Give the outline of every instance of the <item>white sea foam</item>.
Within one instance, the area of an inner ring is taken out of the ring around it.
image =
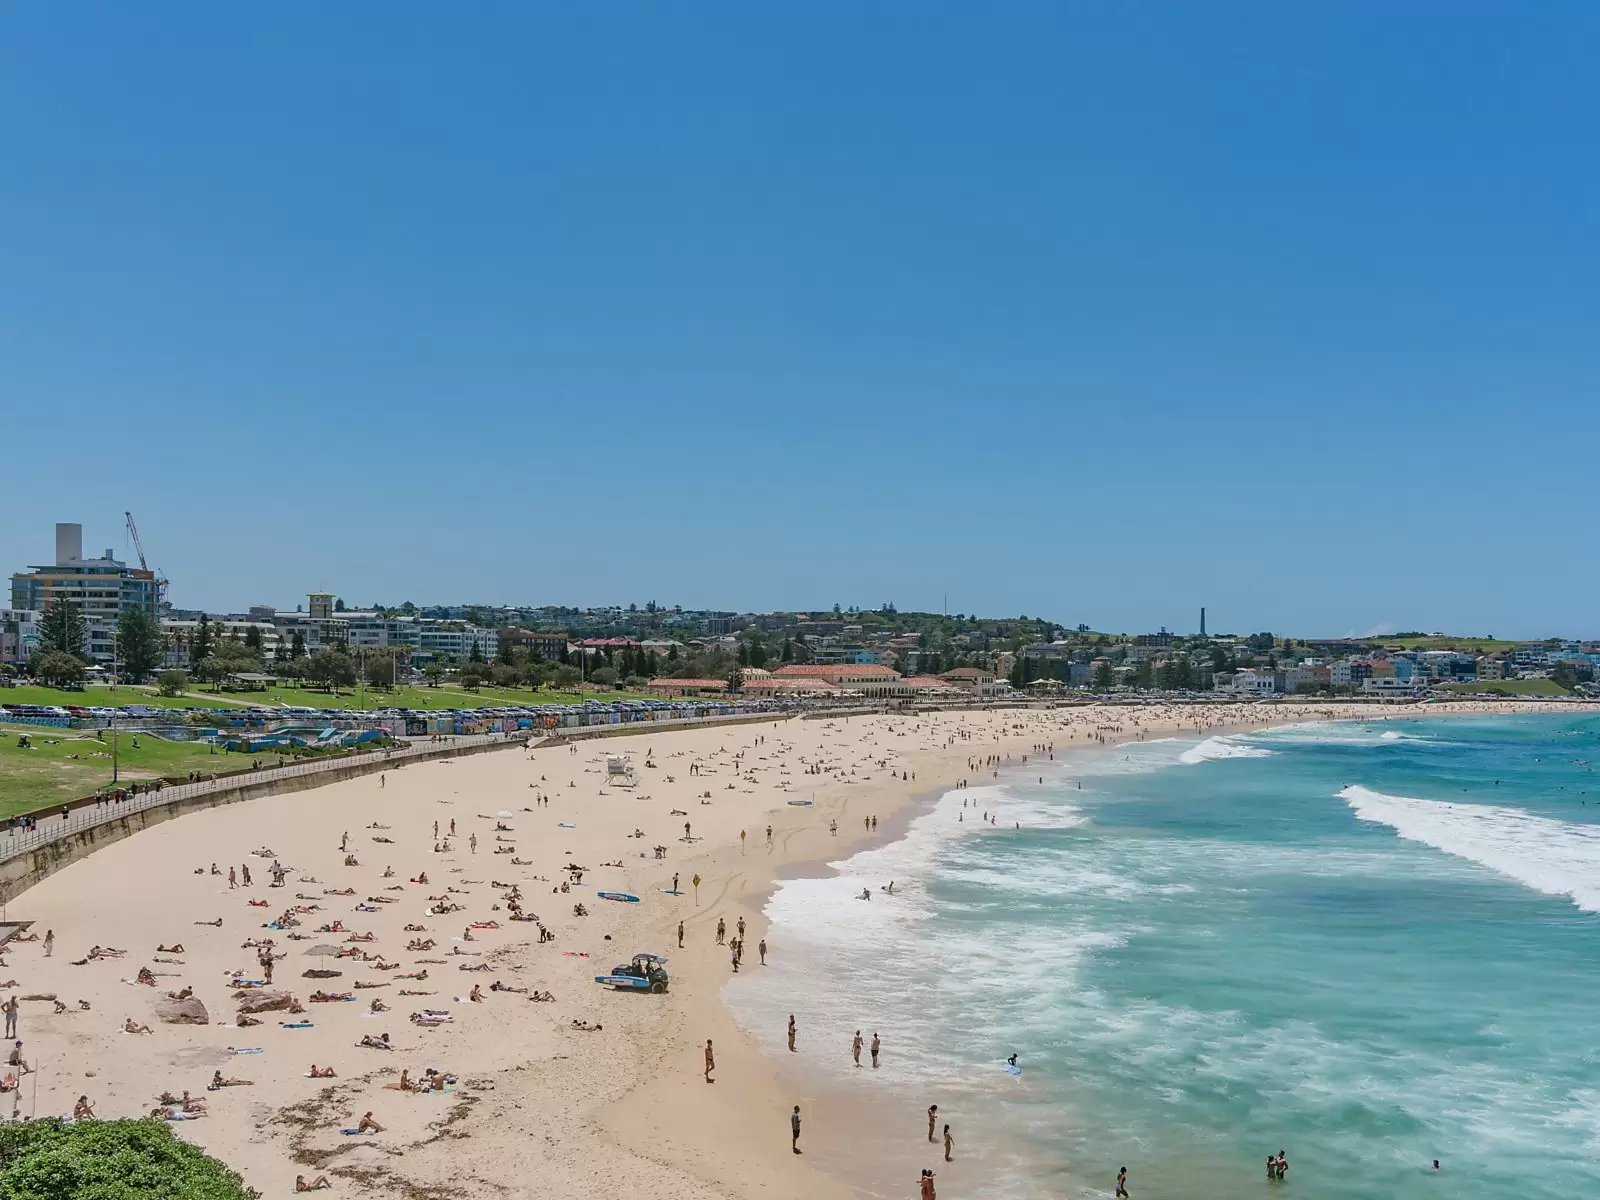
[[[1584,912],[1600,912],[1600,827],[1557,820],[1510,807],[1455,803],[1384,794],[1359,786],[1349,786],[1337,793],[1361,820],[1389,826],[1402,838],[1426,844],[1446,853],[1486,866],[1544,894],[1567,897]]]
[[[1250,745],[1232,738],[1219,736],[1209,738],[1182,752],[1178,758],[1179,762],[1190,765],[1211,761],[1235,758],[1255,758],[1271,756],[1274,752],[1267,748]]]

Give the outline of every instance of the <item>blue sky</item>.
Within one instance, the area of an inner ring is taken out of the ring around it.
[[[1210,627],[1329,635],[1397,627],[1517,636],[1600,633],[1594,617],[1600,212],[1600,8],[1578,4],[1456,4],[548,5],[12,5],[0,20],[0,400],[5,442],[0,560],[7,571],[50,557],[53,520],[81,520],[89,547],[126,548],[120,514],[130,507],[178,605],[236,610],[326,587],[353,602],[675,603],[743,609],[881,604],[1085,621],[1099,628]]]

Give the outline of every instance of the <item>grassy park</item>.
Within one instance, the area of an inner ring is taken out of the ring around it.
[[[603,702],[641,697],[640,693],[609,691],[568,692],[485,686],[475,692],[456,686],[402,686],[387,690],[342,688],[334,692],[297,685],[273,685],[264,691],[214,691],[207,685],[193,684],[178,697],[163,697],[151,686],[121,685],[114,694],[108,685],[87,684],[82,690],[65,690],[31,684],[0,689],[0,704],[106,707],[134,704],[171,708],[233,708],[288,705],[314,708],[373,709],[394,707],[421,710],[472,708],[484,706],[577,704],[591,698]]]
[[[0,819],[88,795],[112,780],[112,744],[109,732],[97,739],[92,732],[10,725],[0,727]],[[185,775],[192,770],[216,771],[247,763],[244,755],[228,755],[205,744],[171,742],[146,734],[135,735],[125,731],[118,735],[118,776],[123,780]],[[24,735],[32,748],[21,747]]]
[[[0,705],[17,704],[51,705],[58,706],[114,707],[131,704],[141,704],[157,707],[177,708],[196,707],[230,707],[228,701],[194,696],[163,697],[151,686],[121,685],[115,689],[106,684],[87,684],[80,690],[67,690],[38,685],[21,685],[0,689]]]
[[[1574,694],[1552,679],[1513,679],[1497,681],[1483,681],[1438,685],[1443,690],[1468,693],[1481,693],[1508,696],[1525,696],[1559,698],[1569,698]]]

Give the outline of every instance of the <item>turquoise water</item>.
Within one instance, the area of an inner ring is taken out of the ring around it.
[[[991,1195],[1101,1195],[1124,1162],[1136,1197],[1228,1198],[1265,1188],[1264,1158],[1282,1148],[1292,1163],[1287,1186],[1297,1197],[1381,1200],[1420,1193],[1447,1200],[1600,1196],[1600,1078],[1594,1010],[1600,1003],[1600,785],[1587,760],[1600,760],[1600,718],[1522,717],[1310,725],[1231,738],[1153,742],[1016,769],[987,787],[946,794],[899,843],[853,856],[834,878],[786,882],[768,905],[785,961],[734,999],[752,1020],[771,1024],[770,1006],[799,1006],[828,1038],[865,1024],[887,1029],[896,1087],[922,1095],[958,1093],[985,1136],[1006,1139]],[[898,897],[851,898],[894,877]],[[997,1069],[1015,1051],[1026,1069],[1018,1080]],[[996,827],[974,823],[984,809],[999,816]]]

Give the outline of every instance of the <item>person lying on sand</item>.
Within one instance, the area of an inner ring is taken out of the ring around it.
[[[238,1078],[224,1078],[220,1070],[216,1070],[210,1085],[213,1088],[220,1088],[236,1086],[253,1086],[254,1081]]]
[[[152,1034],[153,1030],[150,1026],[137,1024],[136,1024],[131,1017],[125,1019],[123,1028],[125,1033],[136,1034]]]
[[[220,917],[213,921],[194,921],[193,924],[197,926],[207,926],[221,928],[224,922]]]
[[[318,990],[313,992],[309,998],[311,1002],[340,1002],[353,1000],[353,995],[349,993],[334,993]]]
[[[180,954],[185,953],[185,948],[181,942],[169,946],[158,944],[157,951],[159,953]]]
[[[357,1044],[359,1047],[380,1049],[388,1051],[395,1049],[390,1043],[388,1032],[376,1037],[365,1034]]]
[[[520,994],[528,994],[528,988],[518,988],[506,985],[497,980],[491,984],[490,990],[496,992],[502,992]]]
[[[180,1000],[186,999],[193,996],[193,987],[186,987],[177,992],[169,991],[167,995],[169,999]]]
[[[335,1070],[332,1066],[328,1066],[320,1068],[313,1063],[310,1068],[309,1077],[314,1078],[337,1078]]]
[[[90,959],[123,957],[127,952],[126,950],[95,945],[87,954]]]
[[[295,1179],[295,1189],[296,1193],[331,1189],[331,1183],[325,1173],[308,1182],[304,1175],[297,1175]]]
[[[572,1028],[583,1031],[600,1031],[604,1028],[601,1024],[597,1023],[592,1024],[585,1021],[574,1019],[571,1022]]]

